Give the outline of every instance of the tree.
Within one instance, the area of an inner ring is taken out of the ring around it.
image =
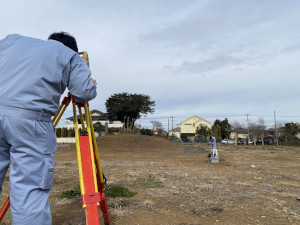
[[[61,137],[61,128],[56,128],[56,137]]]
[[[141,135],[147,135],[152,136],[152,131],[150,129],[146,129],[144,128],[140,130]]]
[[[216,123],[215,122],[212,126],[211,131],[211,133],[217,140],[222,138],[221,133],[221,128],[220,124]]]
[[[154,120],[151,120],[150,123],[152,123],[153,128],[153,132],[154,131],[158,132],[159,135],[162,135],[162,123],[158,121]]]
[[[226,117],[223,121],[222,120],[220,124],[221,128],[221,133],[222,139],[229,138],[230,131],[232,127],[231,126],[229,123],[227,118]]]
[[[117,119],[124,122],[124,127],[127,129],[134,126],[135,120],[139,118],[143,115],[150,113],[154,113],[155,101],[152,101],[148,95],[138,94],[131,94],[124,92],[119,94],[115,94],[108,98],[105,104],[108,115],[110,119]]]
[[[65,127],[64,126],[61,130],[61,137],[68,137],[68,129]]]
[[[189,142],[188,135],[186,134],[180,134],[180,139],[181,137],[182,142]]]
[[[207,126],[201,125],[201,126],[197,128],[196,132],[200,138],[202,142],[203,141],[207,140],[207,138],[210,134],[210,130]]]
[[[253,142],[255,146],[256,144],[257,139],[259,136],[259,125],[258,125],[254,123],[250,123],[249,126],[249,133],[252,134]]]
[[[70,129],[66,132],[68,132],[68,137],[75,137],[75,133],[74,129]]]
[[[154,120],[151,120],[150,122],[153,126],[153,128],[162,128],[162,123],[158,121]]]
[[[105,126],[100,123],[101,122],[95,122],[97,123],[93,124],[94,128],[94,131],[98,133],[100,136],[100,133],[105,131]]]
[[[291,122],[292,123],[286,123],[284,129],[285,136],[286,142],[286,143],[289,142],[294,142],[296,137],[296,134],[300,132],[300,125],[299,123],[295,123]]]
[[[223,139],[228,138],[230,133],[231,127],[231,125],[229,123],[227,118],[226,118],[222,121],[218,119],[216,120],[215,121],[212,127],[212,130],[215,129],[213,130],[217,129],[220,129],[219,134],[219,138]],[[214,127],[219,127],[217,128],[213,128]]]
[[[262,145],[264,145],[264,141],[266,126],[265,126],[263,117],[261,117],[259,118],[258,131],[258,135],[261,139],[262,143]]]

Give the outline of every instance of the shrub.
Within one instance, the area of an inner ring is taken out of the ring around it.
[[[73,189],[69,190],[66,190],[59,194],[58,193],[58,197],[65,198],[75,198],[81,196],[80,186],[79,185],[77,186]]]
[[[105,190],[105,192],[106,196],[113,197],[111,198],[122,197],[133,197],[136,193],[137,192],[133,192],[128,189],[124,187],[118,186],[113,186]]]

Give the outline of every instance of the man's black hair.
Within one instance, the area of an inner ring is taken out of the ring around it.
[[[48,38],[48,40],[54,40],[58,41],[62,43],[66,46],[70,48],[76,52],[78,52],[78,49],[76,40],[73,36],[66,32],[59,32],[57,33],[52,33]]]

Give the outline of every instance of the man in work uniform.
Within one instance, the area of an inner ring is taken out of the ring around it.
[[[214,148],[215,150],[216,146],[216,138],[214,136],[210,136],[210,142],[209,142],[211,146],[210,155],[212,155],[213,151]]]
[[[51,214],[48,199],[53,180],[55,162],[56,140],[55,130],[51,121],[51,116],[55,115],[58,109],[60,98],[67,86],[71,94],[75,96],[77,102],[83,103],[96,97],[96,82],[90,77],[91,73],[87,65],[79,55],[75,38],[65,32],[51,34],[46,41],[14,34],[0,40],[0,193],[1,193],[4,178],[10,163],[10,197],[12,221],[13,225],[52,225]]]

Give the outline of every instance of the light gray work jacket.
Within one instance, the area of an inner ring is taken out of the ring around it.
[[[96,87],[88,77],[92,74],[84,60],[76,52],[57,41],[51,40],[46,41],[29,37],[22,36],[17,34],[12,34],[1,40],[0,41],[0,115],[6,112],[12,112],[11,109],[16,108],[40,112],[51,115],[56,114],[61,96],[67,87],[71,94],[75,96],[77,102],[83,103],[97,97]]]

